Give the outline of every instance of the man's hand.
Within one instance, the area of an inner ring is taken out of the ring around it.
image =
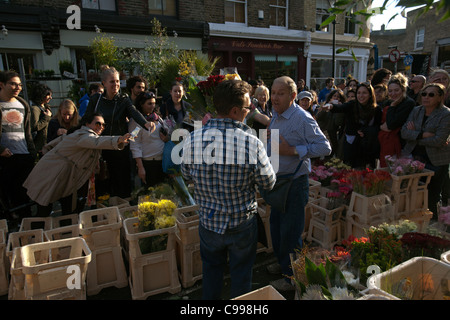
[[[284,137],[280,135],[279,152],[280,155],[291,156],[299,155],[298,154],[295,147],[296,146],[291,146],[284,138]]]

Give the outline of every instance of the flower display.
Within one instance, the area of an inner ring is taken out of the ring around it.
[[[400,239],[404,253],[405,259],[410,258],[417,256],[428,256],[436,259],[440,259],[440,255],[444,252],[450,250],[450,240],[447,240],[440,237],[431,235],[426,233],[416,232],[409,232],[404,234]]]
[[[195,120],[199,120],[204,118],[208,113],[212,115],[216,113],[213,102],[213,97],[215,89],[219,83],[225,80],[241,80],[240,76],[236,73],[232,74],[220,75],[211,75],[206,78],[202,77],[189,77],[186,92],[187,97],[187,101],[192,105],[192,109],[188,110],[191,116]]]
[[[105,206],[109,206],[109,202],[110,196],[109,194],[106,194],[98,197],[97,201],[99,204],[103,204]]]
[[[417,160],[410,158],[401,158],[403,157],[398,158],[395,156],[386,156],[385,158],[388,166],[389,172],[393,174],[398,176],[405,175],[422,172],[425,168],[425,164]]]
[[[320,182],[322,186],[329,187],[327,186],[332,186],[332,182],[335,182],[335,186],[344,184],[344,181],[339,181],[344,178],[347,172],[351,170],[351,168],[343,163],[339,158],[333,157],[328,161],[324,163],[317,162],[312,166],[310,175],[309,176],[310,179]]]
[[[438,221],[443,224],[444,224],[447,230],[450,226],[450,206],[445,206],[447,207],[441,207],[439,208]]]
[[[364,170],[353,170],[347,173],[346,177],[350,182],[354,191],[358,193],[369,197],[372,196],[381,194],[384,192],[386,184],[392,178],[388,172],[381,170],[372,170],[367,168]]]

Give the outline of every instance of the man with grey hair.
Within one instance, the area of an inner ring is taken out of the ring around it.
[[[273,117],[268,131],[279,130],[279,169],[277,173],[277,177],[293,174],[293,181],[289,189],[284,211],[271,207],[270,225],[273,249],[279,265],[268,265],[268,271],[272,273],[278,273],[289,276],[293,274],[290,265],[290,254],[302,247],[302,236],[305,220],[305,206],[308,202],[309,192],[309,183],[308,178],[311,168],[311,158],[326,156],[331,153],[331,145],[310,113],[299,106],[295,101],[297,94],[297,88],[295,82],[289,77],[283,76],[274,80],[271,89],[271,98],[273,109]],[[271,283],[276,289],[282,291],[295,289],[285,277]],[[270,143],[276,143],[271,136]]]
[[[426,82],[426,77],[422,75],[415,75],[409,82],[409,87],[407,93],[409,97],[416,101],[416,105],[419,105],[419,102],[417,100],[420,91],[423,87]]]

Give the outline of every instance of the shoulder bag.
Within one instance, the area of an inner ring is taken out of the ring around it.
[[[304,160],[301,160],[296,169],[294,173],[289,174],[280,176],[277,176],[276,182],[274,186],[271,190],[266,190],[264,189],[260,190],[260,194],[267,204],[277,211],[284,213],[286,209],[286,205],[289,192],[292,183],[295,175],[301,166]]]

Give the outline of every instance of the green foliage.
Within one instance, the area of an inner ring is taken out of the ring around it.
[[[64,71],[71,72],[69,73],[74,73],[74,68],[72,62],[69,60],[63,60],[59,61],[59,70],[61,75],[63,75]]]
[[[115,66],[118,59],[118,49],[113,38],[114,37],[109,37],[102,33],[98,36],[92,40],[90,47],[94,55],[96,60],[97,68],[103,65],[109,65],[110,67]]]

